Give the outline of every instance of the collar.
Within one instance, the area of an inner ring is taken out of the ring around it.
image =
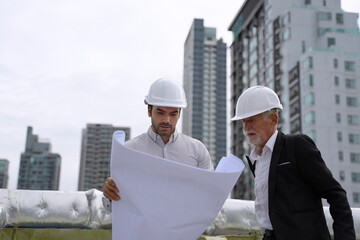
[[[265,151],[270,150],[272,153],[275,144],[278,133],[278,130],[276,130],[266,143],[263,149],[263,155]],[[255,148],[253,148],[250,155],[250,159],[253,164],[254,164],[255,161],[260,159],[262,157],[255,153]]]
[[[278,134],[278,130],[277,129],[267,142],[266,145],[271,151],[273,151],[276,140]]]
[[[160,140],[162,141],[162,139],[160,135],[154,132],[151,126],[148,129],[147,133],[154,142],[156,142]],[[175,142],[178,137],[178,133],[176,127],[174,132],[170,137],[169,142]]]

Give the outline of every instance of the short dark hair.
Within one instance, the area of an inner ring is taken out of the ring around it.
[[[148,104],[148,109],[150,109],[150,113],[152,113],[153,105]],[[180,118],[181,109],[180,107],[179,110],[179,116]]]

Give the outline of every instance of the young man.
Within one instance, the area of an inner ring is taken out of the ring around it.
[[[255,177],[255,213],[260,226],[260,231],[264,236],[263,240],[331,240],[323,211],[322,198],[326,199],[330,206],[330,212],[334,221],[333,226],[335,240],[355,240],[355,233],[352,215],[344,189],[332,176],[314,142],[307,135],[286,135],[277,131],[278,111],[283,109],[278,97],[274,91],[264,86],[254,86],[244,91],[237,101],[236,114],[231,120],[241,120],[243,124],[243,129],[249,143],[254,147],[248,159],[251,170]]]
[[[144,133],[126,142],[125,145],[131,148],[151,155],[168,159],[177,162],[205,169],[214,169],[211,160],[210,155],[204,144],[197,140],[186,135],[176,132],[176,125],[181,113],[181,109],[187,106],[186,98],[183,88],[176,82],[166,79],[159,79],[152,84],[148,94],[145,98],[145,102],[148,106],[148,115],[151,119],[151,125],[146,133]],[[103,195],[110,200],[120,200],[121,189],[117,189],[116,185],[110,177],[105,180]],[[109,202],[104,198],[104,206],[109,209]]]

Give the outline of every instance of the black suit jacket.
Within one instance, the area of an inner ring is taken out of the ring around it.
[[[333,177],[332,174],[325,164],[318,149],[313,141],[307,135],[285,135],[279,131],[274,147],[270,164],[268,188],[269,215],[277,240],[330,240],[330,236],[323,211],[322,198],[327,199],[331,215],[334,221],[333,226],[335,240],[355,240],[355,234],[352,213],[348,203],[345,190],[341,186]]]

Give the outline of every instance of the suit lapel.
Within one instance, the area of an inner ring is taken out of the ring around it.
[[[281,153],[284,143],[284,134],[279,131],[274,147],[272,154],[270,166],[269,175],[268,186],[269,208],[273,198],[275,190],[276,179],[277,173],[277,168],[279,161]]]

